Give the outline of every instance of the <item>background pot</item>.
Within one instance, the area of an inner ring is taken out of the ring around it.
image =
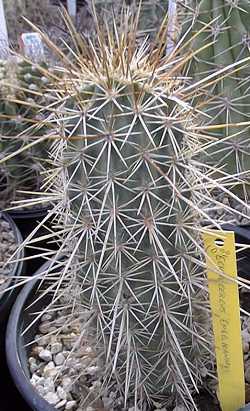
[[[26,344],[34,339],[39,323],[33,325],[27,333],[22,334],[29,323],[34,319],[34,314],[32,317],[32,313],[40,311],[43,307],[49,303],[52,297],[48,295],[36,301],[35,301],[40,294],[41,289],[37,290],[40,283],[40,279],[32,279],[21,291],[12,309],[9,320],[6,333],[6,355],[8,367],[14,383],[21,395],[27,405],[26,409],[36,411],[55,411],[55,408],[42,398],[35,389],[30,382],[30,375],[28,367],[28,358],[30,346],[25,348]],[[38,275],[44,271],[50,263],[45,263],[34,275]],[[31,307],[29,305],[33,303]]]

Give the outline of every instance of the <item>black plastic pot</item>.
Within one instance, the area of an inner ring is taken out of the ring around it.
[[[34,318],[34,312],[38,312],[48,304],[51,299],[49,295],[40,299],[35,301],[40,294],[41,290],[37,288],[40,284],[40,279],[32,279],[21,291],[12,309],[7,327],[6,336],[6,355],[8,367],[12,378],[16,387],[27,405],[27,409],[31,409],[34,411],[55,411],[55,408],[42,398],[34,388],[30,382],[29,378],[30,378],[28,367],[28,358],[30,346],[25,348],[26,344],[34,339],[39,324],[34,324],[29,330],[29,331],[23,334],[23,332],[27,326]],[[46,263],[34,274],[37,275],[45,270],[49,263]],[[29,305],[33,302],[32,306]]]
[[[11,306],[12,306],[17,294],[19,290],[19,287],[12,289],[8,291],[3,292],[0,296],[0,330],[1,328],[0,337],[0,346],[4,336],[4,328],[6,324]],[[19,260],[11,264],[11,269],[9,273],[9,279],[6,284],[6,288],[13,286],[17,283],[19,276],[24,275],[25,269],[25,262],[23,261],[24,255],[24,250],[22,249],[15,255],[15,260]],[[5,212],[0,212],[0,217],[9,223],[12,229],[18,246],[22,243],[23,239],[21,234],[17,226],[11,217]]]
[[[233,225],[227,224],[223,227],[225,230],[234,231],[235,234],[241,242],[245,241],[245,243],[249,243],[250,245],[250,225]]]
[[[32,210],[20,210],[18,209],[9,211],[11,216],[17,225],[22,235],[24,240],[31,234],[46,217],[50,210],[49,206]],[[27,260],[27,272],[33,273],[43,264],[45,260],[40,257],[35,257],[39,254],[39,250],[45,249],[56,250],[56,244],[44,239],[34,244],[37,249],[26,247],[25,251],[27,257],[33,257]],[[46,226],[41,226],[34,235],[34,239],[35,238],[41,237],[49,234],[49,231],[44,227]],[[51,218],[46,220],[46,224],[49,228],[51,226]]]
[[[245,279],[250,279],[250,249],[246,249],[237,253],[237,268],[238,276]],[[235,239],[238,244],[249,244],[250,246],[250,227],[249,225],[241,226],[227,224],[223,226],[223,230],[224,229],[228,231],[233,231],[235,234]],[[249,308],[248,309],[250,309],[250,301],[248,304]],[[247,309],[247,307],[243,308]]]
[[[14,209],[9,211],[9,213],[17,225],[21,232],[24,239],[28,237],[28,236],[34,229],[37,225],[37,221],[41,222],[46,215],[47,215],[49,208],[47,207],[42,207],[32,210],[24,209],[20,210],[18,209],[14,210]]]

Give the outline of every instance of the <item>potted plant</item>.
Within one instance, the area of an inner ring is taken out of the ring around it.
[[[89,313],[87,322],[95,335],[95,350],[103,365],[102,376],[99,387],[100,396],[116,384],[122,394],[122,407],[144,410],[159,408],[194,410],[198,408],[194,393],[205,386],[210,377],[215,375],[213,344],[206,280],[205,254],[200,235],[204,228],[221,228],[224,222],[219,213],[213,214],[214,208],[234,210],[213,194],[218,189],[238,204],[250,208],[233,191],[235,184],[239,184],[239,174],[222,171],[223,159],[218,170],[206,161],[206,151],[218,153],[225,142],[218,136],[211,135],[199,105],[212,82],[217,83],[227,74],[244,63],[238,62],[216,70],[213,74],[190,84],[190,78],[183,75],[187,63],[191,58],[188,41],[183,55],[184,40],[166,57],[166,27],[162,25],[155,45],[149,46],[146,41],[138,45],[136,39],[137,16],[132,20],[125,14],[121,33],[114,22],[113,30],[101,31],[97,23],[98,40],[95,46],[87,39],[81,39],[77,55],[72,49],[72,59],[63,57],[63,75],[55,87],[58,100],[55,115],[57,141],[51,156],[55,169],[54,185],[50,186],[61,200],[58,215],[62,244],[60,253],[68,256],[56,278],[47,270],[47,279],[54,280],[52,287],[56,300],[62,283],[69,280],[71,290],[75,289],[77,299],[70,306],[71,311],[79,307]],[[234,124],[226,124],[227,129],[232,130],[226,139],[234,141]],[[20,304],[25,303],[32,290],[27,288]],[[242,209],[235,213],[248,218]],[[60,407],[54,397],[50,404]],[[54,46],[59,58],[62,52]],[[49,45],[51,41],[44,35],[45,40]]]

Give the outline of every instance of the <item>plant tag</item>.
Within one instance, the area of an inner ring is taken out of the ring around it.
[[[20,42],[21,49],[23,50],[24,55],[30,59],[35,62],[39,62],[44,60],[45,58],[44,52],[44,48],[41,35],[38,33],[30,32],[32,33],[24,33],[21,35]]]
[[[238,285],[236,281],[237,275],[236,255],[235,246],[234,232],[213,230],[208,230],[203,235],[204,245],[205,243],[208,283],[214,338],[217,368],[219,391],[219,399],[222,411],[238,411],[241,407],[245,405],[245,390],[244,371],[243,354],[241,334],[240,311]]]

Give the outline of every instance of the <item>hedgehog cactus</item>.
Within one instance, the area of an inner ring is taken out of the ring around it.
[[[94,49],[91,42],[81,46],[87,55],[74,62],[70,60],[58,85],[58,109],[50,120],[57,125],[56,137],[62,137],[54,146],[52,154],[56,168],[56,172],[50,172],[50,181],[56,175],[55,194],[61,191],[60,222],[62,217],[61,210],[65,208],[65,220],[63,224],[65,235],[64,244],[73,246],[64,273],[73,265],[81,285],[81,299],[83,307],[90,310],[96,332],[97,349],[104,351],[104,383],[111,384],[115,378],[123,391],[126,404],[131,394],[141,410],[147,404],[161,399],[166,403],[185,403],[189,409],[196,409],[193,396],[201,384],[204,376],[211,371],[214,362],[209,317],[209,307],[206,291],[206,280],[200,236],[201,222],[220,227],[220,221],[210,219],[208,209],[226,207],[211,195],[215,187],[230,195],[229,189],[236,179],[234,175],[230,179],[220,178],[209,165],[201,163],[200,159],[211,138],[200,124],[200,108],[191,105],[198,88],[182,75],[188,57],[181,58],[175,52],[164,58],[166,33],[161,29],[155,49],[144,42],[141,46],[137,45],[134,25],[130,27],[126,19],[123,34],[99,33],[99,46]],[[214,139],[213,146],[219,150],[221,141]]]
[[[250,73],[249,64],[239,70],[237,69],[229,76],[223,77],[219,83],[211,83],[210,90],[206,98],[217,95],[216,99],[212,98],[211,103],[206,106],[206,113],[211,116],[210,125],[224,124],[227,126],[214,131],[214,135],[223,138],[224,142],[217,153],[213,150],[209,150],[207,160],[212,165],[219,167],[223,164],[223,173],[236,174],[243,173],[239,177],[239,183],[236,193],[248,200],[250,189],[250,178],[249,174],[250,164],[249,123],[250,117],[249,80]],[[211,41],[212,44],[196,56],[191,68],[193,75],[200,79],[222,68],[233,64],[245,58],[250,57],[249,48],[249,16],[250,8],[248,0],[222,1],[200,0],[195,10],[196,16],[193,32],[197,32],[207,24],[207,29],[198,35],[193,43],[193,49],[197,50]],[[234,127],[229,126],[234,123]]]

